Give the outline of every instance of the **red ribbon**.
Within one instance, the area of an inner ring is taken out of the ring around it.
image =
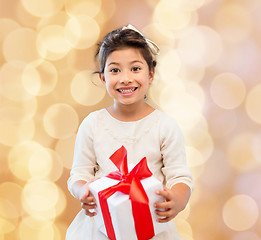
[[[154,230],[152,219],[149,207],[149,200],[145,191],[140,181],[141,179],[153,176],[147,165],[147,161],[145,157],[134,167],[130,173],[128,172],[127,159],[127,151],[123,145],[110,157],[111,161],[116,165],[119,170],[114,172],[110,173],[107,177],[121,181],[115,185],[101,191],[98,194],[102,212],[105,224],[106,231],[108,236],[110,240],[116,240],[115,234],[108,206],[107,199],[117,191],[123,192],[125,194],[129,194],[129,199],[131,200],[133,217],[134,219],[135,229],[138,240],[147,240],[151,238],[155,235]]]

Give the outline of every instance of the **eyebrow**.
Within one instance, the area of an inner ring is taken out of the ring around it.
[[[135,61],[130,62],[130,64],[139,63],[144,64],[142,61],[138,60],[133,60]],[[113,65],[120,65],[120,63],[116,62],[112,62],[108,64],[108,66]]]

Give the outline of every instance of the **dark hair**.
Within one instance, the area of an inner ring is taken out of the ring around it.
[[[137,48],[140,52],[147,63],[150,71],[156,66],[156,62],[153,58],[152,52],[151,51],[147,43],[145,38],[138,32],[134,30],[130,29],[124,29],[120,28],[113,31],[106,35],[102,43],[98,44],[97,52],[96,53],[96,57],[99,57],[99,62],[100,70],[96,73],[104,73],[105,64],[109,54],[116,50],[122,49],[128,47],[130,47]]]

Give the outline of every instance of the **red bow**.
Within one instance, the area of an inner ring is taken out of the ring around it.
[[[129,199],[131,200],[133,217],[134,218],[135,228],[138,240],[146,240],[151,238],[155,235],[154,230],[152,219],[149,207],[149,200],[145,191],[140,181],[141,179],[153,176],[147,165],[147,161],[145,157],[134,167],[130,173],[128,172],[127,159],[127,151],[123,145],[110,157],[111,161],[116,165],[119,170],[114,172],[110,173],[107,177],[121,181],[115,185],[103,190],[98,193],[99,199],[107,233],[108,237],[112,240],[116,240],[116,238],[110,214],[107,202],[107,199],[116,192],[119,191],[129,195]]]

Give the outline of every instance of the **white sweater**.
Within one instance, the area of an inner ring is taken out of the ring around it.
[[[127,159],[129,164],[137,164],[143,157],[147,158],[149,168],[155,177],[159,179],[170,189],[174,184],[181,182],[187,184],[192,190],[193,186],[191,174],[187,166],[185,152],[183,136],[179,128],[173,119],[164,113],[158,110],[154,110],[151,114],[140,120],[132,122],[122,122],[112,117],[106,109],[103,109],[89,114],[83,121],[79,128],[76,140],[73,165],[68,183],[68,188],[73,195],[71,185],[78,180],[84,180],[88,181],[94,178],[104,176],[110,172],[117,170],[116,166],[110,161],[109,157],[119,148],[123,145],[127,150]],[[67,231],[67,240],[72,239],[99,240],[108,239],[99,233],[95,226],[93,219],[86,216],[82,210],[76,217]],[[154,237],[153,239],[171,239],[175,240],[180,238],[178,235],[173,221],[171,222],[169,231]]]

